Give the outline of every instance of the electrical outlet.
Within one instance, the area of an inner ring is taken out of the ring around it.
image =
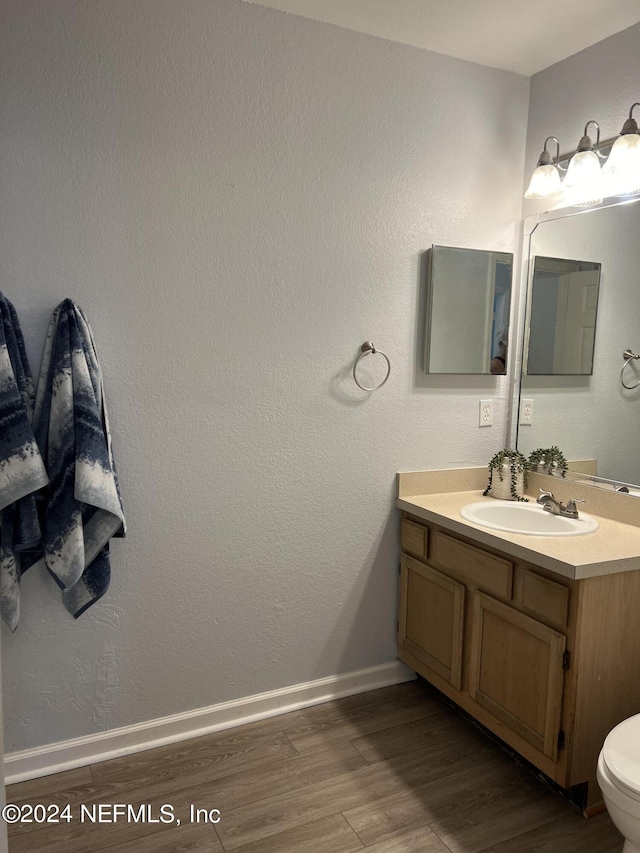
[[[521,399],[519,423],[521,425],[529,425],[533,423],[534,399]]]
[[[481,400],[479,403],[479,427],[485,427],[492,426],[493,418],[493,400]]]

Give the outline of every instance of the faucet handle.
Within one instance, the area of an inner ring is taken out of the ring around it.
[[[547,499],[554,499],[553,493],[547,490],[541,488],[539,497],[537,499],[537,503],[543,503]]]
[[[566,509],[570,511],[575,511],[577,510],[576,506],[577,502],[582,504],[586,502],[585,499],[573,499],[572,497],[568,503]]]

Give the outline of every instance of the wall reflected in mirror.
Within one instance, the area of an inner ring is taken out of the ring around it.
[[[504,374],[506,370],[512,281],[513,255],[509,253],[477,250],[434,245],[429,251],[425,330],[424,371],[430,374]]]
[[[610,489],[621,483],[640,489],[640,390],[623,389],[620,379],[624,350],[640,350],[640,204],[636,201],[583,210],[558,210],[541,216],[530,237],[528,249],[529,270],[534,268],[535,260],[542,259],[540,269],[551,259],[588,258],[593,268],[583,270],[595,279],[599,267],[598,289],[590,294],[585,290],[580,297],[581,303],[596,308],[596,326],[590,370],[573,375],[537,372],[542,363],[527,356],[526,335],[520,389],[520,411],[523,399],[533,401],[533,418],[530,424],[519,424],[517,428],[517,448],[527,456],[536,448],[557,445],[570,462],[569,478],[580,479],[575,470],[596,474],[603,486]],[[551,359],[550,322],[547,327],[547,347],[538,347],[547,368]],[[640,361],[628,367],[627,385],[640,377]],[[583,334],[588,344],[593,333],[588,330]],[[532,293],[528,293],[529,305],[533,304]],[[585,356],[585,368],[590,360]]]
[[[528,345],[526,355],[525,368],[527,375],[591,375],[593,371],[593,359],[600,274],[600,263],[536,256],[533,260],[533,268],[529,291]]]

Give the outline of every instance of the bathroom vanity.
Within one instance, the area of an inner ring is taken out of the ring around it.
[[[600,529],[587,535],[552,538],[497,531],[466,522],[460,515],[460,508],[479,499],[486,480],[486,468],[398,475],[398,506],[402,511],[398,640],[399,658],[563,788],[587,783],[586,809],[593,812],[602,799],[596,780],[597,758],[606,735],[618,722],[640,711],[640,526],[640,503],[637,499],[559,481],[554,493],[562,499],[586,497],[590,513],[599,517]],[[533,495],[550,479],[531,474],[529,492]]]

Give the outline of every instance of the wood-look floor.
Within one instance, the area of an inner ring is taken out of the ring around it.
[[[91,853],[104,850],[113,853],[216,853],[346,853],[365,849],[370,853],[600,853],[621,853],[622,841],[606,814],[587,820],[435,694],[416,682],[366,693],[212,735],[8,787],[7,802],[71,804],[72,822],[49,826],[17,825],[10,827],[10,853]],[[119,822],[94,824],[79,821],[80,805],[97,803],[151,804],[154,818],[162,804],[171,804],[182,825]],[[189,807],[219,809],[222,818],[216,826],[189,822]]]

